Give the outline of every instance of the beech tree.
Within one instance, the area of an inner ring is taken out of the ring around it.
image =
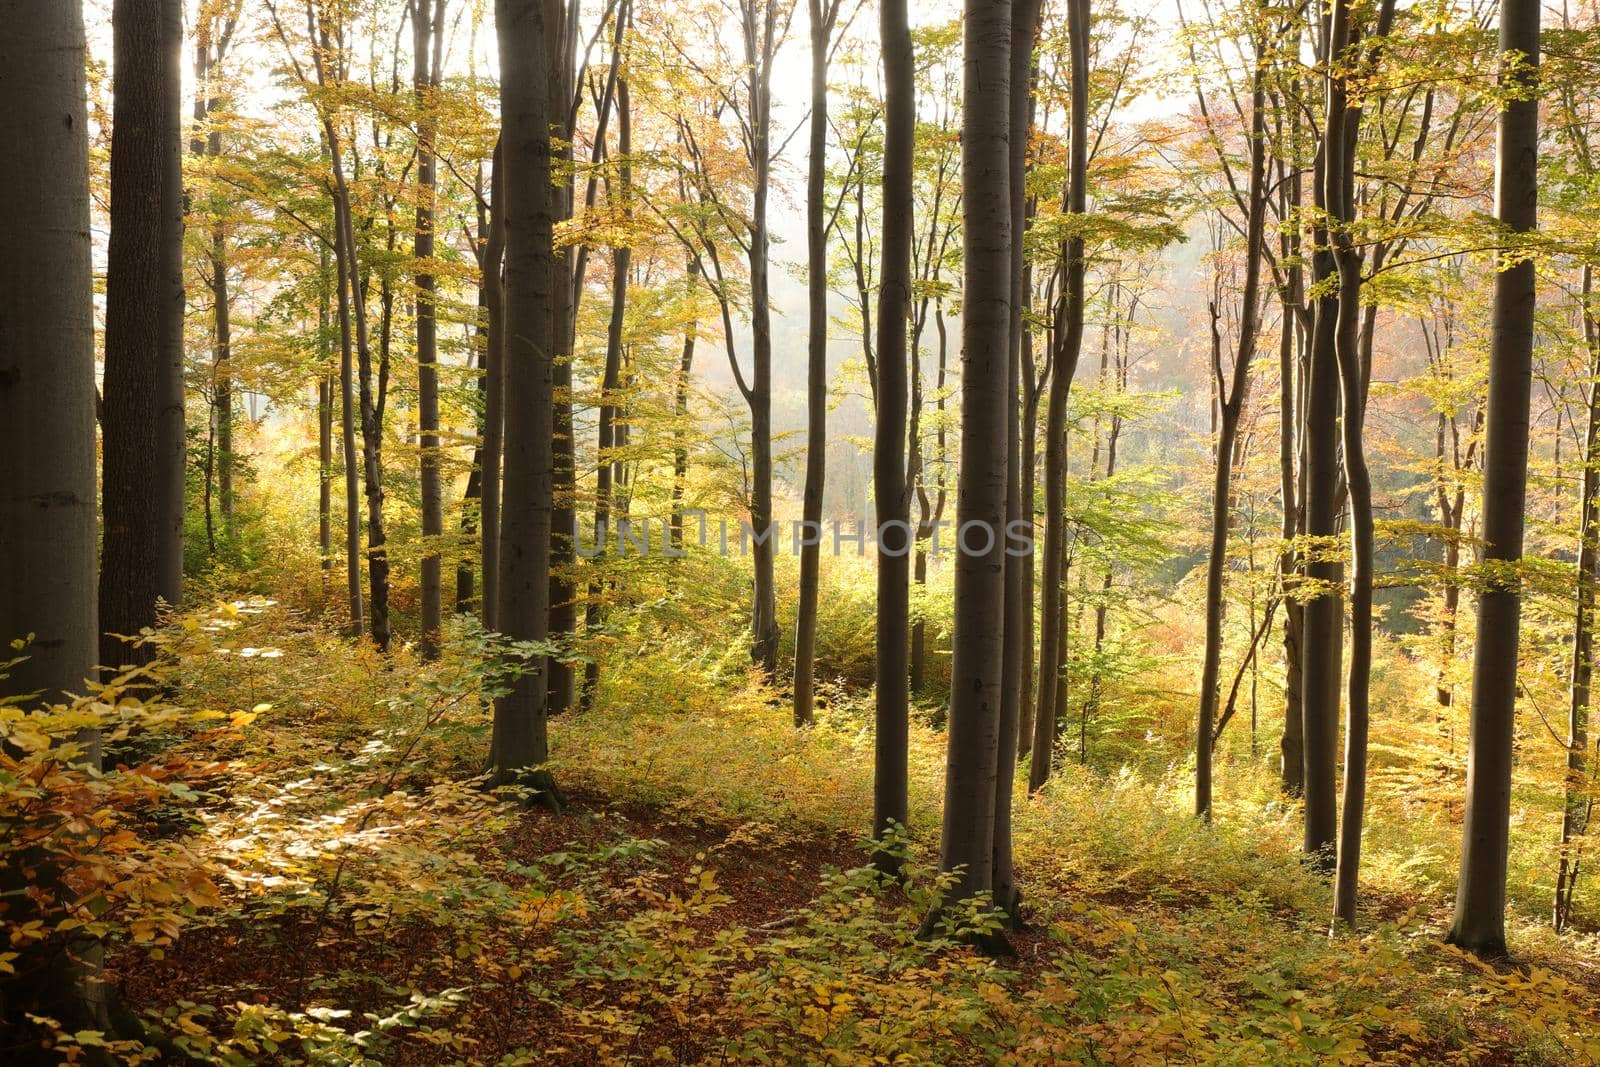
[[[0,698],[25,698],[23,709],[65,701],[84,690],[101,653],[96,594],[97,559],[94,332],[84,25],[79,4],[0,1],[0,63],[8,87],[6,107],[0,109],[0,143],[10,148],[0,169],[0,232],[29,254],[0,256],[0,473],[0,640],[25,642],[15,653],[23,657],[0,673]],[[13,960],[0,993],[5,1015],[0,1025],[24,1025],[28,1012],[52,1016],[71,1029],[111,1030],[106,988],[99,982],[99,946],[90,940],[52,938],[28,958]],[[167,93],[160,76],[147,70],[145,107],[178,148],[178,130],[159,121],[166,102],[177,108],[176,82]],[[26,886],[12,868],[5,872],[9,922],[26,920]],[[101,766],[97,732],[83,732],[75,759],[95,771]],[[128,25],[126,11],[120,26],[130,33],[176,34],[177,24],[155,19],[141,29]],[[131,36],[120,49],[132,70],[142,61],[128,54]]]
[[[1467,787],[1458,889],[1448,941],[1481,956],[1505,954],[1505,910],[1521,602],[1518,566],[1522,556],[1526,500],[1536,283],[1534,262],[1519,246],[1519,239],[1536,228],[1538,199],[1538,75],[1541,8],[1534,0],[1502,0],[1499,29],[1501,107],[1495,159],[1495,217],[1503,229],[1505,243],[1495,275],[1484,457],[1483,522],[1485,585],[1479,595],[1476,644],[1474,652]]]
[[[443,58],[446,0],[413,0],[410,11],[413,30],[413,91],[418,109],[417,144],[417,199],[413,248],[416,261],[416,349],[418,368],[418,417],[421,453],[420,468],[421,532],[424,539],[440,539],[444,533],[440,454],[435,278],[434,274],[436,175],[435,144],[437,95]],[[442,610],[441,556],[437,544],[425,544],[421,565],[421,645],[425,657],[438,655]]]
[[[912,299],[911,262],[913,232],[913,160],[916,117],[914,56],[904,0],[884,0],[880,10],[885,92],[882,194],[883,216],[877,334],[873,475],[877,530],[876,699],[874,835],[880,837],[897,824],[905,826],[908,811],[909,611],[911,550],[910,491],[906,470],[908,364],[907,331]],[[892,868],[894,861],[879,859],[880,865]]]
[[[554,349],[554,268],[550,120],[552,59],[560,53],[561,28],[546,0],[496,0],[497,28],[501,69],[502,159],[505,170],[505,297],[504,382],[506,411],[497,628],[513,641],[533,644],[508,693],[496,702],[490,759],[492,780],[504,784],[521,780],[536,789],[543,804],[558,810],[564,802],[552,776],[539,768],[548,759],[546,658],[540,648],[549,629],[550,545],[553,479],[552,430],[552,356]]]
[[[963,31],[965,69],[962,111],[962,215],[966,246],[963,266],[961,466],[957,486],[957,536],[952,681],[947,738],[947,762],[939,869],[957,876],[949,900],[991,895],[994,888],[995,807],[1005,626],[1005,526],[1007,510],[1006,424],[1009,417],[1008,371],[1012,306],[1010,91],[1013,3],[1009,0],[965,0]],[[941,910],[936,908],[924,926],[931,929]]]
[[[103,513],[104,530],[99,597],[102,663],[109,670],[150,660],[149,648],[125,643],[156,623],[158,601],[176,606],[181,596],[185,442],[182,333],[184,309],[182,266],[183,211],[180,53],[182,42],[182,12],[179,0],[118,0],[113,9],[114,54],[118,69],[114,92],[111,179],[111,234],[107,256],[105,365],[101,419],[104,440]]]

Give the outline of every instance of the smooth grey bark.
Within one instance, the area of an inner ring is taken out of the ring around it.
[[[1071,384],[1080,358],[1084,326],[1085,250],[1081,234],[1070,235],[1061,243],[1060,264],[1064,279],[1055,314],[1054,337],[1055,343],[1045,425],[1046,511],[1037,705],[1028,784],[1030,793],[1039,790],[1049,777],[1065,689],[1065,599],[1067,540],[1065,493],[1068,473],[1066,411]],[[1069,161],[1065,207],[1069,214],[1082,215],[1086,210],[1088,79],[1088,0],[1069,0],[1068,11],[1071,63],[1069,113]]]
[[[39,694],[36,702],[55,703],[85,689],[98,654],[94,331],[84,33],[80,4],[0,0],[0,60],[8,105],[0,109],[0,234],[17,254],[0,257],[0,436],[0,642],[35,636],[21,660],[0,679],[0,697]],[[69,1029],[111,1030],[106,988],[99,982],[100,951],[97,943],[51,941],[37,959],[19,958],[0,992],[10,1024],[26,1025],[25,1011],[54,1017]],[[98,734],[89,730],[79,737],[83,764],[99,768]],[[34,1048],[41,1063],[59,1054]],[[24,887],[5,886],[22,900]]]
[[[906,465],[909,381],[907,331],[912,299],[913,177],[916,111],[914,55],[905,0],[883,0],[880,7],[880,32],[884,74],[884,140],[882,186],[882,239],[877,331],[877,379],[873,453],[874,498],[877,526],[875,763],[874,838],[880,838],[895,826],[905,827],[908,817],[909,607],[911,550],[910,489]],[[898,858],[883,852],[874,860],[881,869],[898,872]]]
[[[413,30],[413,94],[418,110],[417,133],[417,199],[413,248],[415,260],[416,310],[416,355],[418,367],[418,417],[420,441],[420,522],[424,546],[420,567],[421,620],[421,650],[425,659],[438,656],[442,613],[442,563],[438,544],[443,535],[443,507],[440,462],[439,399],[437,365],[436,282],[431,262],[435,254],[436,149],[437,99],[442,59],[446,0],[414,0],[411,11]]]
[[[546,0],[496,0],[501,83],[503,185],[506,235],[504,381],[507,415],[504,433],[504,478],[497,628],[513,641],[541,643],[548,636],[553,475],[552,357],[555,345],[551,116],[550,41],[556,5]],[[536,653],[496,704],[490,761],[492,780],[502,784],[520,780],[538,790],[542,802],[555,809],[564,803],[551,775],[539,768],[548,758],[546,659]]]
[[[964,0],[964,64],[961,149],[963,182],[961,209],[965,242],[963,269],[961,462],[957,488],[957,547],[954,564],[954,627],[952,678],[940,860],[940,871],[956,875],[948,901],[989,895],[993,889],[993,852],[1005,619],[1004,532],[1007,504],[1006,422],[1008,417],[1007,369],[1012,308],[1010,178],[1010,62],[1012,7],[1010,0]],[[946,901],[931,910],[923,930],[934,930]],[[971,544],[960,544],[963,530]]]
[[[1503,955],[1506,947],[1504,922],[1521,604],[1518,570],[1523,548],[1536,285],[1533,259],[1511,255],[1496,274],[1491,321],[1483,496],[1485,586],[1479,596],[1471,701],[1467,788],[1458,890],[1448,942],[1481,955]],[[1503,0],[1500,11],[1501,88],[1515,93],[1500,111],[1497,134],[1495,216],[1511,240],[1536,229],[1538,185],[1538,80],[1540,9],[1537,0]]]
[[[183,218],[181,96],[182,9],[177,0],[118,0],[112,11],[115,64],[111,173],[111,231],[107,256],[105,351],[102,394],[103,540],[99,596],[100,660],[106,670],[149,662],[154,650],[124,641],[157,624],[158,600],[176,606],[181,594],[185,439],[183,379]]]

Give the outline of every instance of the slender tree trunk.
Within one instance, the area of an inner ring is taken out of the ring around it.
[[[905,0],[884,0],[879,10],[885,85],[882,238],[877,333],[877,378],[873,456],[874,494],[877,528],[876,699],[874,836],[880,838],[895,826],[905,827],[908,818],[909,590],[912,537],[906,458],[909,383],[907,329],[911,305],[914,140],[916,116],[914,58]],[[875,861],[881,870],[898,871],[898,859],[881,853]]]
[[[1535,303],[1535,267],[1531,258],[1520,258],[1496,273],[1491,324],[1483,499],[1484,561],[1490,575],[1479,598],[1471,703],[1467,791],[1458,892],[1449,942],[1483,956],[1505,952],[1504,921],[1520,622],[1520,585],[1516,571],[1522,556],[1525,509]],[[1524,90],[1502,107],[1499,118],[1496,164],[1496,217],[1510,235],[1532,232],[1537,224],[1538,101],[1532,90],[1537,84],[1541,8],[1535,0],[1503,0],[1500,17],[1501,84]]]
[[[515,641],[543,642],[548,636],[553,472],[552,354],[555,346],[553,219],[550,70],[553,5],[544,0],[497,0],[505,182],[495,181],[505,198],[505,401],[504,474],[498,628]],[[490,763],[495,782],[521,780],[537,788],[545,805],[558,809],[564,803],[551,775],[539,769],[548,757],[546,721],[547,678],[543,658],[535,658],[516,677],[509,692],[496,703]]]
[[[417,201],[414,240],[416,299],[416,352],[418,367],[418,415],[421,453],[420,462],[421,531],[424,542],[420,579],[421,605],[421,650],[425,659],[438,656],[442,613],[442,579],[439,540],[444,536],[440,452],[435,279],[431,262],[435,254],[434,213],[436,194],[435,146],[437,95],[444,26],[445,0],[415,0],[412,12],[414,56],[414,97],[419,110],[417,133]]]
[[[113,111],[110,244],[107,261],[105,368],[103,387],[103,542],[99,602],[101,663],[109,670],[150,661],[152,647],[137,648],[122,640],[156,624],[158,599],[176,606],[181,594],[185,431],[183,383],[183,216],[180,48],[182,44],[182,10],[177,0],[118,0],[112,11],[116,75]]]
[[[503,270],[506,242],[506,188],[503,143],[497,143],[493,164],[493,181],[481,281],[485,320],[484,427],[482,453],[482,491],[480,508],[481,566],[482,581],[481,618],[486,630],[498,630],[502,480],[501,476],[505,417],[505,374],[506,324]]]
[[[0,143],[17,148],[0,163],[0,231],[13,253],[0,261],[0,463],[0,642],[35,637],[0,682],[0,698],[40,694],[22,706],[59,702],[84,689],[96,663],[101,631],[96,618],[96,479],[94,334],[84,35],[80,4],[0,0],[0,69],[5,71],[8,103],[0,112]],[[95,940],[52,941],[14,961],[0,991],[1,1025],[28,1026],[27,1012],[53,1017],[67,1029],[111,1030],[106,986],[100,982],[100,946]],[[7,921],[25,920],[26,890],[12,873],[3,887],[16,904]],[[90,768],[99,768],[98,734],[86,730],[80,760]],[[35,1062],[53,1062],[59,1055],[36,1046],[28,1052]],[[149,31],[171,32],[170,20],[152,20]]]
[[[554,349],[552,373],[553,481],[549,607],[549,629],[554,641],[571,641],[577,630],[576,527],[577,501],[572,392],[572,367],[576,333],[576,320],[583,291],[587,246],[557,252],[554,269]],[[572,218],[575,192],[569,178],[574,160],[573,137],[579,98],[574,87],[580,0],[549,0],[547,19],[550,28],[551,130],[559,157],[552,213],[558,222]],[[547,660],[547,706],[550,714],[560,714],[572,706],[576,687],[575,668],[563,659]],[[627,23],[627,3],[616,17],[616,34],[607,93],[597,120],[596,151],[601,150],[614,81],[621,62],[621,37]],[[590,206],[597,176],[590,177]]]
[[[1361,288],[1362,253],[1355,240],[1355,146],[1362,117],[1360,105],[1350,100],[1344,74],[1328,79],[1328,141],[1348,146],[1341,152],[1330,152],[1324,176],[1338,281],[1338,306],[1334,347],[1340,374],[1342,418],[1342,448],[1349,496],[1352,569],[1350,591],[1351,636],[1342,805],[1336,858],[1334,922],[1351,928],[1355,921],[1366,788],[1372,632],[1374,529],[1370,476],[1367,467],[1363,432],[1366,403],[1366,375],[1363,358]],[[1333,0],[1331,54],[1337,58],[1353,52],[1360,42],[1359,29],[1353,25],[1348,0]]]
[[[1231,380],[1223,380],[1219,310],[1213,302],[1210,312],[1214,376],[1220,402],[1213,492],[1211,541],[1207,567],[1205,643],[1196,744],[1196,814],[1208,821],[1212,818],[1213,761],[1223,630],[1226,551],[1238,430],[1248,389],[1258,326],[1261,265],[1264,251],[1266,206],[1265,84],[1267,59],[1265,12],[1257,11],[1254,43],[1255,59],[1251,83],[1251,115],[1245,244],[1245,272]]]
[[[1312,226],[1312,277],[1317,296],[1310,340],[1304,426],[1305,441],[1302,483],[1306,540],[1305,578],[1309,587],[1302,612],[1302,666],[1304,850],[1319,865],[1331,867],[1334,857],[1337,811],[1336,760],[1341,683],[1343,619],[1342,601],[1343,567],[1334,548],[1339,524],[1341,488],[1338,451],[1339,377],[1335,339],[1338,299],[1326,283],[1336,272],[1327,225],[1326,174],[1329,152],[1343,152],[1343,143],[1329,138],[1325,127],[1314,169],[1313,196],[1318,213]]]
[[[775,571],[776,530],[773,521],[773,467],[771,413],[772,404],[771,377],[772,352],[768,208],[772,157],[771,138],[771,83],[775,56],[779,43],[777,32],[779,15],[775,0],[741,0],[749,101],[749,158],[754,174],[749,223],[748,254],[752,348],[752,377],[746,395],[751,415],[751,525],[754,529],[753,560],[752,660],[767,679],[775,677],[779,636],[776,614]]]
[[[1590,802],[1586,797],[1588,726],[1593,667],[1595,588],[1600,561],[1595,538],[1600,520],[1600,322],[1593,304],[1593,266],[1584,265],[1581,292],[1581,312],[1589,358],[1590,381],[1587,402],[1587,422],[1581,479],[1579,543],[1576,577],[1576,601],[1570,670],[1566,781],[1552,924],[1559,933],[1567,927],[1578,877],[1578,857],[1573,841],[1587,832]]]
[[[965,248],[963,267],[961,464],[958,477],[952,680],[940,869],[956,877],[947,899],[966,899],[992,891],[996,788],[1005,625],[1004,528],[1007,506],[1006,424],[1008,416],[1007,372],[1012,311],[1009,117],[1012,23],[1011,0],[965,0],[963,30],[965,70],[962,109],[962,214]],[[944,907],[933,908],[923,929],[931,931]]]
[[[1064,281],[1056,312],[1056,343],[1046,416],[1046,512],[1039,671],[1039,694],[1029,774],[1029,792],[1037,791],[1049,778],[1058,721],[1064,706],[1066,539],[1065,491],[1068,473],[1066,405],[1081,352],[1084,324],[1085,251],[1083,237],[1077,233],[1063,241],[1061,256]],[[1072,52],[1069,115],[1070,149],[1066,204],[1068,213],[1080,215],[1086,212],[1088,73],[1088,0],[1068,0],[1070,48]]]
[[[329,267],[326,246],[320,252],[318,330],[319,373],[318,384],[318,419],[319,503],[318,507],[319,553],[325,596],[334,563],[332,539],[333,421],[333,398],[335,386],[329,347],[331,312],[327,283]]]
[[[1282,502],[1281,550],[1279,557],[1280,593],[1284,606],[1283,641],[1285,666],[1284,727],[1280,745],[1280,780],[1284,793],[1297,798],[1303,790],[1304,761],[1301,661],[1302,608],[1292,593],[1299,574],[1300,556],[1294,546],[1301,527],[1296,484],[1299,367],[1299,308],[1301,301],[1301,267],[1286,267],[1289,280],[1282,294],[1279,347],[1280,401],[1279,447],[1280,491]],[[1299,256],[1299,233],[1293,230],[1284,236],[1282,246],[1284,260]],[[1284,202],[1299,205],[1299,178],[1296,174]]]
[[[684,502],[686,494],[689,463],[689,399],[699,322],[690,322],[685,332],[674,389],[673,478],[672,486],[669,536],[674,549],[682,549],[684,545]],[[692,260],[687,267],[690,284],[694,285],[699,273],[698,264]]]
[[[1035,504],[1039,404],[1045,384],[1036,377],[1031,324],[1024,318],[1021,347],[1022,377],[1025,393],[1022,408],[1020,438],[1021,497],[1024,510],[1024,518],[1035,541],[1035,549],[1024,557],[1022,586],[1028,603],[1023,618],[1024,630],[1022,641],[1024,654],[1019,683],[1021,704],[1019,709],[1018,760],[1030,759],[1036,727],[1037,690],[1035,664],[1035,609],[1037,538],[1038,528]],[[1024,316],[1031,307],[1033,288],[1031,264],[1024,262]]]
[[[1025,232],[1028,220],[1026,186],[1028,146],[1031,124],[1033,52],[1040,14],[1041,0],[1013,0],[1010,53],[1008,137],[1009,166],[1010,256],[1009,282],[1011,288],[1006,376],[1005,440],[1006,448],[1006,523],[1004,533],[1004,632],[994,810],[993,901],[1013,926],[1020,926],[1021,892],[1015,877],[1011,831],[1011,814],[1019,743],[1022,661],[1032,651],[1024,647],[1025,617],[1032,614],[1031,589],[1024,587],[1023,551],[1012,549],[1011,536],[1023,522],[1020,428],[1022,319],[1026,303]],[[1030,522],[1027,549],[1032,551]]]
[[[809,725],[814,719],[814,669],[820,560],[821,520],[825,484],[826,446],[828,313],[827,240],[824,197],[826,184],[827,80],[833,23],[839,9],[836,0],[809,0],[811,51],[811,99],[806,196],[808,309],[807,436],[802,520],[811,535],[802,541],[796,627],[793,696],[794,719],[797,726]],[[889,41],[888,11],[882,14],[885,42]]]
[[[617,454],[621,444],[619,420],[623,379],[624,335],[632,250],[628,244],[612,247],[612,297],[598,415],[597,478],[594,523],[595,545],[603,557],[610,538],[613,506],[621,464]],[[631,174],[631,111],[627,80],[618,76],[617,85],[619,175],[614,194],[621,203],[625,226],[631,212],[629,206]],[[585,626],[593,632],[604,623],[605,583],[598,579],[590,582]],[[582,704],[588,708],[594,699],[599,681],[599,660],[591,659],[586,666]]]

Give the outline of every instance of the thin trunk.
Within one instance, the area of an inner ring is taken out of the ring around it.
[[[874,837],[879,838],[908,822],[909,588],[912,540],[906,458],[909,384],[907,330],[911,306],[914,140],[916,116],[914,57],[905,0],[884,0],[879,11],[885,90],[882,192],[882,243],[877,331],[877,379],[873,455],[874,498],[877,526],[876,695]],[[875,861],[881,870],[898,871],[899,858],[882,852]]]
[[[1028,143],[1031,125],[1033,52],[1040,14],[1041,0],[1012,0],[1008,121],[1010,241],[1008,344],[1005,387],[1006,523],[1001,539],[1005,549],[1003,565],[1004,625],[994,810],[993,901],[1013,926],[1020,926],[1021,892],[1015,878],[1011,829],[1011,812],[1016,774],[1020,717],[1022,661],[1030,652],[1024,648],[1025,616],[1032,613],[1030,590],[1024,587],[1023,552],[1012,550],[1011,537],[1023,520],[1020,429],[1021,355],[1025,299],[1025,232],[1028,221],[1026,188]],[[1032,540],[1030,528],[1027,549],[1031,552]]]
[[[576,544],[576,476],[572,394],[572,369],[578,309],[583,291],[587,245],[557,252],[554,265],[552,392],[552,497],[550,558],[549,629],[554,641],[570,641],[577,630]],[[574,128],[580,98],[574,88],[580,0],[548,0],[547,19],[553,60],[546,75],[550,78],[550,126],[558,161],[552,213],[558,223],[572,218],[575,194],[569,177],[574,160]],[[546,692],[548,713],[559,714],[572,706],[577,682],[573,665],[561,659],[549,659],[545,665],[549,675]],[[620,42],[627,19],[619,13],[616,23],[617,37],[612,59],[612,80],[620,64]],[[602,148],[610,95],[609,88],[597,121],[596,152]],[[592,206],[596,175],[591,175],[588,205]]]
[[[1046,509],[1039,671],[1039,694],[1029,776],[1029,792],[1039,790],[1049,777],[1059,718],[1064,707],[1066,647],[1065,633],[1066,539],[1065,493],[1068,474],[1066,408],[1071,385],[1081,353],[1084,325],[1085,248],[1082,236],[1074,234],[1063,241],[1060,258],[1063,281],[1054,330],[1056,343],[1046,416]],[[1069,130],[1071,139],[1065,207],[1071,215],[1086,213],[1088,74],[1088,0],[1068,0],[1071,65]]]
[[[327,248],[323,246],[320,251],[318,328],[319,375],[318,380],[318,420],[319,500],[318,509],[319,553],[325,596],[334,563],[332,539],[333,419],[333,399],[335,386],[329,347],[331,312],[327,282],[329,269]]]
[[[811,51],[811,99],[806,196],[808,315],[806,458],[802,510],[803,528],[812,533],[802,541],[796,626],[793,695],[794,722],[799,727],[814,721],[814,670],[820,559],[820,534],[826,470],[828,295],[825,201],[826,182],[827,82],[832,29],[839,9],[838,0],[809,0]],[[885,41],[889,41],[888,10],[882,13]]]
[[[1584,265],[1581,292],[1581,312],[1589,362],[1590,381],[1587,402],[1587,421],[1581,482],[1579,542],[1569,693],[1566,781],[1552,924],[1559,933],[1568,925],[1578,877],[1578,856],[1573,840],[1586,833],[1590,803],[1586,796],[1588,725],[1593,666],[1595,588],[1600,559],[1595,540],[1600,519],[1600,322],[1594,309],[1593,266]]]
[[[436,194],[435,134],[440,52],[442,48],[446,0],[415,0],[412,10],[414,57],[414,98],[419,111],[417,127],[417,196],[414,238],[416,301],[416,355],[418,366],[418,413],[420,444],[420,481],[421,529],[424,545],[420,566],[421,620],[421,650],[425,659],[438,656],[442,613],[442,581],[439,542],[443,535],[435,297],[435,279],[431,262],[435,253],[434,214]]]
[[[1342,805],[1336,858],[1334,922],[1350,928],[1355,922],[1365,804],[1370,711],[1369,702],[1372,655],[1374,526],[1371,483],[1365,455],[1364,431],[1371,331],[1363,330],[1361,296],[1362,253],[1353,231],[1356,220],[1355,185],[1356,143],[1362,118],[1360,103],[1349,98],[1345,74],[1328,79],[1328,141],[1345,145],[1342,151],[1330,154],[1324,176],[1338,279],[1338,306],[1334,348],[1340,373],[1343,454],[1350,510],[1351,577],[1350,592],[1351,653],[1349,666]],[[1333,0],[1331,54],[1340,58],[1360,46],[1360,29],[1353,25],[1348,0]],[[1376,33],[1380,40],[1386,33],[1394,0],[1384,0]]]
[[[118,0],[112,11],[117,72],[113,109],[110,242],[107,257],[103,409],[103,540],[99,595],[100,659],[106,670],[150,661],[155,649],[124,641],[158,622],[158,600],[176,606],[181,594],[185,459],[183,368],[183,215],[180,53],[183,15],[178,0]]]
[[[1268,68],[1265,11],[1257,11],[1252,81],[1245,242],[1245,271],[1231,380],[1224,378],[1217,304],[1210,309],[1214,380],[1220,403],[1213,490],[1211,543],[1207,567],[1205,643],[1196,744],[1196,813],[1209,822],[1212,816],[1213,758],[1223,635],[1224,583],[1233,471],[1237,458],[1238,430],[1248,390],[1255,353],[1268,192],[1266,186],[1265,77]]]
[[[499,627],[499,589],[503,443],[505,420],[505,379],[506,321],[503,271],[506,243],[506,189],[503,143],[497,143],[493,161],[493,180],[480,283],[485,317],[484,419],[480,519],[482,592],[481,618],[485,628],[494,632]]]
[[[612,514],[621,465],[616,453],[621,444],[619,421],[622,384],[627,300],[632,258],[632,247],[626,244],[612,247],[612,295],[598,417],[596,504],[594,514],[594,544],[602,559],[610,538]],[[631,110],[627,80],[617,77],[618,140],[618,177],[613,194],[621,205],[625,227],[631,216]],[[605,583],[597,578],[589,583],[586,629],[596,631],[604,622]],[[592,706],[599,680],[599,662],[592,658],[587,662],[581,702],[584,707]]]
[[[1449,942],[1482,955],[1505,953],[1504,923],[1521,604],[1517,570],[1522,554],[1525,512],[1535,303],[1535,263],[1521,256],[1495,275],[1490,345],[1483,498],[1484,561],[1492,570],[1479,599],[1471,701],[1467,791],[1458,892]],[[1500,18],[1501,83],[1521,90],[1500,111],[1496,160],[1496,218],[1511,235],[1533,232],[1537,223],[1538,100],[1531,90],[1537,83],[1541,8],[1535,0],[1503,0]]]
[[[1336,549],[1342,490],[1338,452],[1339,378],[1335,339],[1338,299],[1327,282],[1336,272],[1327,225],[1326,175],[1328,152],[1344,150],[1325,135],[1320,144],[1313,175],[1312,286],[1318,291],[1309,343],[1302,482],[1306,541],[1304,575],[1310,588],[1302,612],[1302,667],[1304,850],[1319,866],[1331,867],[1334,857],[1337,811],[1336,761],[1341,684],[1343,617],[1341,590],[1344,570]],[[1324,46],[1323,62],[1331,61]]]

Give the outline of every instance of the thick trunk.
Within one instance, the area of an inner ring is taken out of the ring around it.
[[[105,360],[103,387],[103,541],[99,601],[101,664],[111,671],[124,664],[149,662],[153,648],[137,648],[122,640],[156,624],[158,599],[177,605],[181,591],[185,436],[182,333],[184,309],[182,249],[183,217],[180,50],[182,39],[181,5],[174,0],[117,0],[112,13],[117,66],[113,110],[110,241],[107,258]]]
[[[0,68],[6,72],[7,105],[0,113],[0,143],[21,148],[0,163],[0,232],[12,250],[0,264],[0,471],[0,642],[35,636],[0,682],[0,698],[40,693],[39,701],[56,702],[85,689],[97,659],[95,369],[84,35],[80,5],[0,0]],[[96,942],[50,940],[41,951],[14,960],[0,993],[5,1013],[0,1026],[28,1027],[26,1012],[53,1017],[67,1029],[111,1030],[106,987],[98,981],[100,950]],[[97,734],[82,735],[84,763],[99,767]],[[25,1051],[38,1062],[52,1062],[59,1054],[36,1046]],[[25,886],[7,883],[8,898],[26,906]],[[173,29],[169,18],[148,28],[163,33]],[[26,921],[19,906],[7,922]]]
[[[952,678],[940,869],[955,876],[948,899],[959,900],[991,892],[1005,619],[1004,534],[1007,500],[1006,422],[1008,417],[1007,371],[1011,309],[1010,113],[1011,0],[965,0],[962,156],[962,217],[966,243],[963,266],[961,463],[958,477]]]
[[[412,13],[414,37],[414,96],[419,109],[417,156],[417,201],[414,238],[416,301],[416,355],[418,367],[418,416],[420,440],[420,479],[421,531],[425,544],[420,565],[421,621],[421,649],[425,659],[438,656],[442,609],[441,559],[438,542],[443,535],[435,299],[435,280],[431,263],[435,249],[434,210],[436,193],[435,126],[434,112],[439,81],[438,61],[442,47],[445,0],[415,0]]]
[[[1458,891],[1449,942],[1482,955],[1504,954],[1504,922],[1520,622],[1520,584],[1515,573],[1523,552],[1535,303],[1535,265],[1531,259],[1521,258],[1495,275],[1484,457],[1483,518],[1484,561],[1491,574],[1479,598],[1471,703],[1467,790]],[[1538,99],[1525,91],[1504,105],[1499,117],[1496,163],[1496,217],[1510,234],[1534,231],[1537,221]],[[1503,0],[1500,18],[1501,81],[1509,88],[1536,85],[1541,8],[1534,0]]]
[[[1081,352],[1084,324],[1085,255],[1082,235],[1073,235],[1063,242],[1061,253],[1064,282],[1056,313],[1055,335],[1056,343],[1046,416],[1046,513],[1038,683],[1039,689],[1029,775],[1029,792],[1039,790],[1049,777],[1059,719],[1064,705],[1066,542],[1065,492],[1068,472],[1066,410],[1070,389]],[[1068,9],[1072,59],[1069,124],[1071,138],[1066,206],[1068,213],[1080,215],[1086,211],[1088,72],[1088,0],[1070,0]]]
[[[555,328],[550,77],[549,71],[553,5],[544,0],[497,0],[505,181],[496,184],[505,195],[505,385],[504,488],[497,628],[516,641],[542,642],[548,635],[553,464],[552,447],[552,357]],[[523,780],[537,787],[548,806],[560,807],[561,797],[548,773],[536,769],[547,760],[547,676],[538,658],[517,674],[509,692],[496,702],[490,763],[496,782]]]
[[[912,541],[909,486],[907,478],[908,366],[907,327],[911,304],[911,271],[915,113],[914,59],[905,0],[884,0],[879,11],[885,84],[882,239],[877,332],[877,377],[873,464],[877,535],[876,689],[874,837],[881,837],[897,826],[904,828],[908,817],[909,587]],[[880,855],[878,866],[898,870],[896,858]]]

